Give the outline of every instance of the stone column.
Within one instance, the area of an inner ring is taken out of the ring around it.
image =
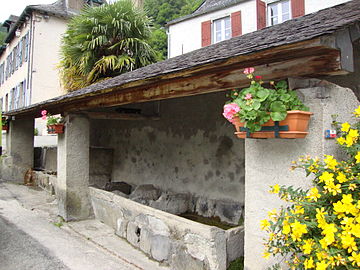
[[[61,216],[67,221],[74,220],[80,220],[88,218],[92,215],[92,209],[88,192],[89,178],[89,121],[86,116],[79,114],[70,114],[65,117],[66,124],[64,134],[58,134],[58,139],[57,166],[58,170],[57,181],[56,194],[58,198],[59,214]]]
[[[34,162],[34,118],[21,118],[14,120],[10,121],[10,125],[8,133],[6,135],[6,143],[7,155],[3,158],[2,163],[2,168],[1,173],[2,179],[6,180],[15,181],[23,181],[25,172],[29,169],[33,168]]]
[[[279,209],[282,202],[276,195],[268,193],[270,186],[275,184],[298,187],[310,187],[312,178],[306,178],[303,170],[290,171],[291,161],[298,159],[300,155],[310,154],[313,157],[317,156],[322,158],[324,154],[338,155],[339,154],[334,140],[328,140],[324,138],[324,129],[331,129],[332,114],[339,114],[338,121],[351,121],[351,113],[359,104],[353,92],[349,89],[339,87],[335,85],[326,85],[326,86],[303,89],[300,92],[305,96],[305,102],[314,114],[311,119],[308,136],[304,139],[246,139],[245,146],[245,218],[245,269],[250,270],[261,270],[266,268],[278,261],[275,259],[265,260],[262,256],[264,250],[263,243],[263,239],[269,236],[260,230],[260,220],[267,219],[267,212],[275,208]]]

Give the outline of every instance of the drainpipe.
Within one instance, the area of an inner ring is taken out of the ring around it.
[[[167,41],[167,57],[169,60],[170,56],[170,50],[171,52],[170,45],[170,36],[171,38],[170,34],[169,27],[166,27]]]
[[[32,85],[33,79],[33,72],[34,44],[35,24],[35,20],[33,17],[34,13],[32,11],[30,18],[30,35],[29,54],[30,54],[28,57],[28,76],[29,96],[29,106],[32,102],[32,95],[33,89]]]

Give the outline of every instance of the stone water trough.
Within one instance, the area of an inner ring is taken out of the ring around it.
[[[89,186],[91,200],[95,215],[97,219],[112,227],[117,235],[125,239],[135,247],[140,249],[151,258],[176,270],[225,270],[230,262],[243,255],[243,226],[236,225],[241,217],[242,213],[242,207],[238,206],[235,202],[219,200],[212,200],[187,194],[177,194],[173,192],[161,191],[150,185],[140,185],[131,193],[125,194],[116,190],[112,192]],[[203,224],[178,216],[189,211],[203,214],[204,216],[215,215],[228,224],[233,224],[232,228],[225,230],[218,227]],[[138,196],[141,194],[146,196]]]

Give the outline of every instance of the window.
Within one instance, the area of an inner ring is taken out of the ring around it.
[[[231,16],[227,17],[216,20],[213,21],[213,43],[216,43],[221,41],[226,40],[231,38],[231,22],[230,17]]]
[[[24,55],[24,61],[26,62],[28,61],[29,53],[30,39],[29,34],[28,32],[25,36],[25,41],[24,39],[25,44]]]
[[[9,103],[8,105],[9,100],[7,99],[9,99],[8,96],[10,95],[6,94],[5,97],[5,111],[8,111],[9,107]]]
[[[272,3],[268,5],[268,25],[270,26],[278,24],[286,21],[290,19],[291,19],[291,11],[290,0],[283,0],[285,1],[280,1]]]

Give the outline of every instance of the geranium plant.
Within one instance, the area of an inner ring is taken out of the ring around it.
[[[298,168],[305,170],[307,175],[313,175],[313,187],[308,190],[276,185],[272,187],[271,192],[278,194],[280,198],[286,201],[287,205],[278,210],[275,209],[269,212],[269,219],[261,220],[261,227],[269,233],[269,237],[266,241],[264,257],[268,257],[272,254],[287,257],[286,261],[291,269],[313,269],[317,270],[342,269],[360,269],[360,195],[359,190],[360,182],[360,105],[354,113],[358,120],[355,124],[343,123],[339,129],[340,136],[336,142],[347,152],[348,159],[340,161],[327,154],[322,161],[318,158],[302,157],[293,164],[293,169]],[[280,269],[280,265],[273,265],[272,269]]]
[[[47,120],[47,126],[52,125],[60,124],[63,123],[63,118],[60,116],[54,116],[50,114],[45,110],[42,110],[41,112],[42,118],[43,120]]]
[[[233,89],[230,94],[231,100],[225,103],[223,116],[231,122],[233,121],[234,117],[239,117],[241,122],[245,123],[244,127],[249,129],[250,132],[261,131],[261,126],[271,119],[274,121],[281,121],[285,119],[287,115],[287,111],[296,110],[305,111],[309,111],[309,110],[298,97],[296,92],[289,89],[286,81],[281,81],[277,83],[271,82],[270,83],[271,88],[265,87],[261,76],[257,76],[254,74],[255,70],[254,68],[246,68],[243,73],[250,79],[250,83],[249,87],[242,89]]]

